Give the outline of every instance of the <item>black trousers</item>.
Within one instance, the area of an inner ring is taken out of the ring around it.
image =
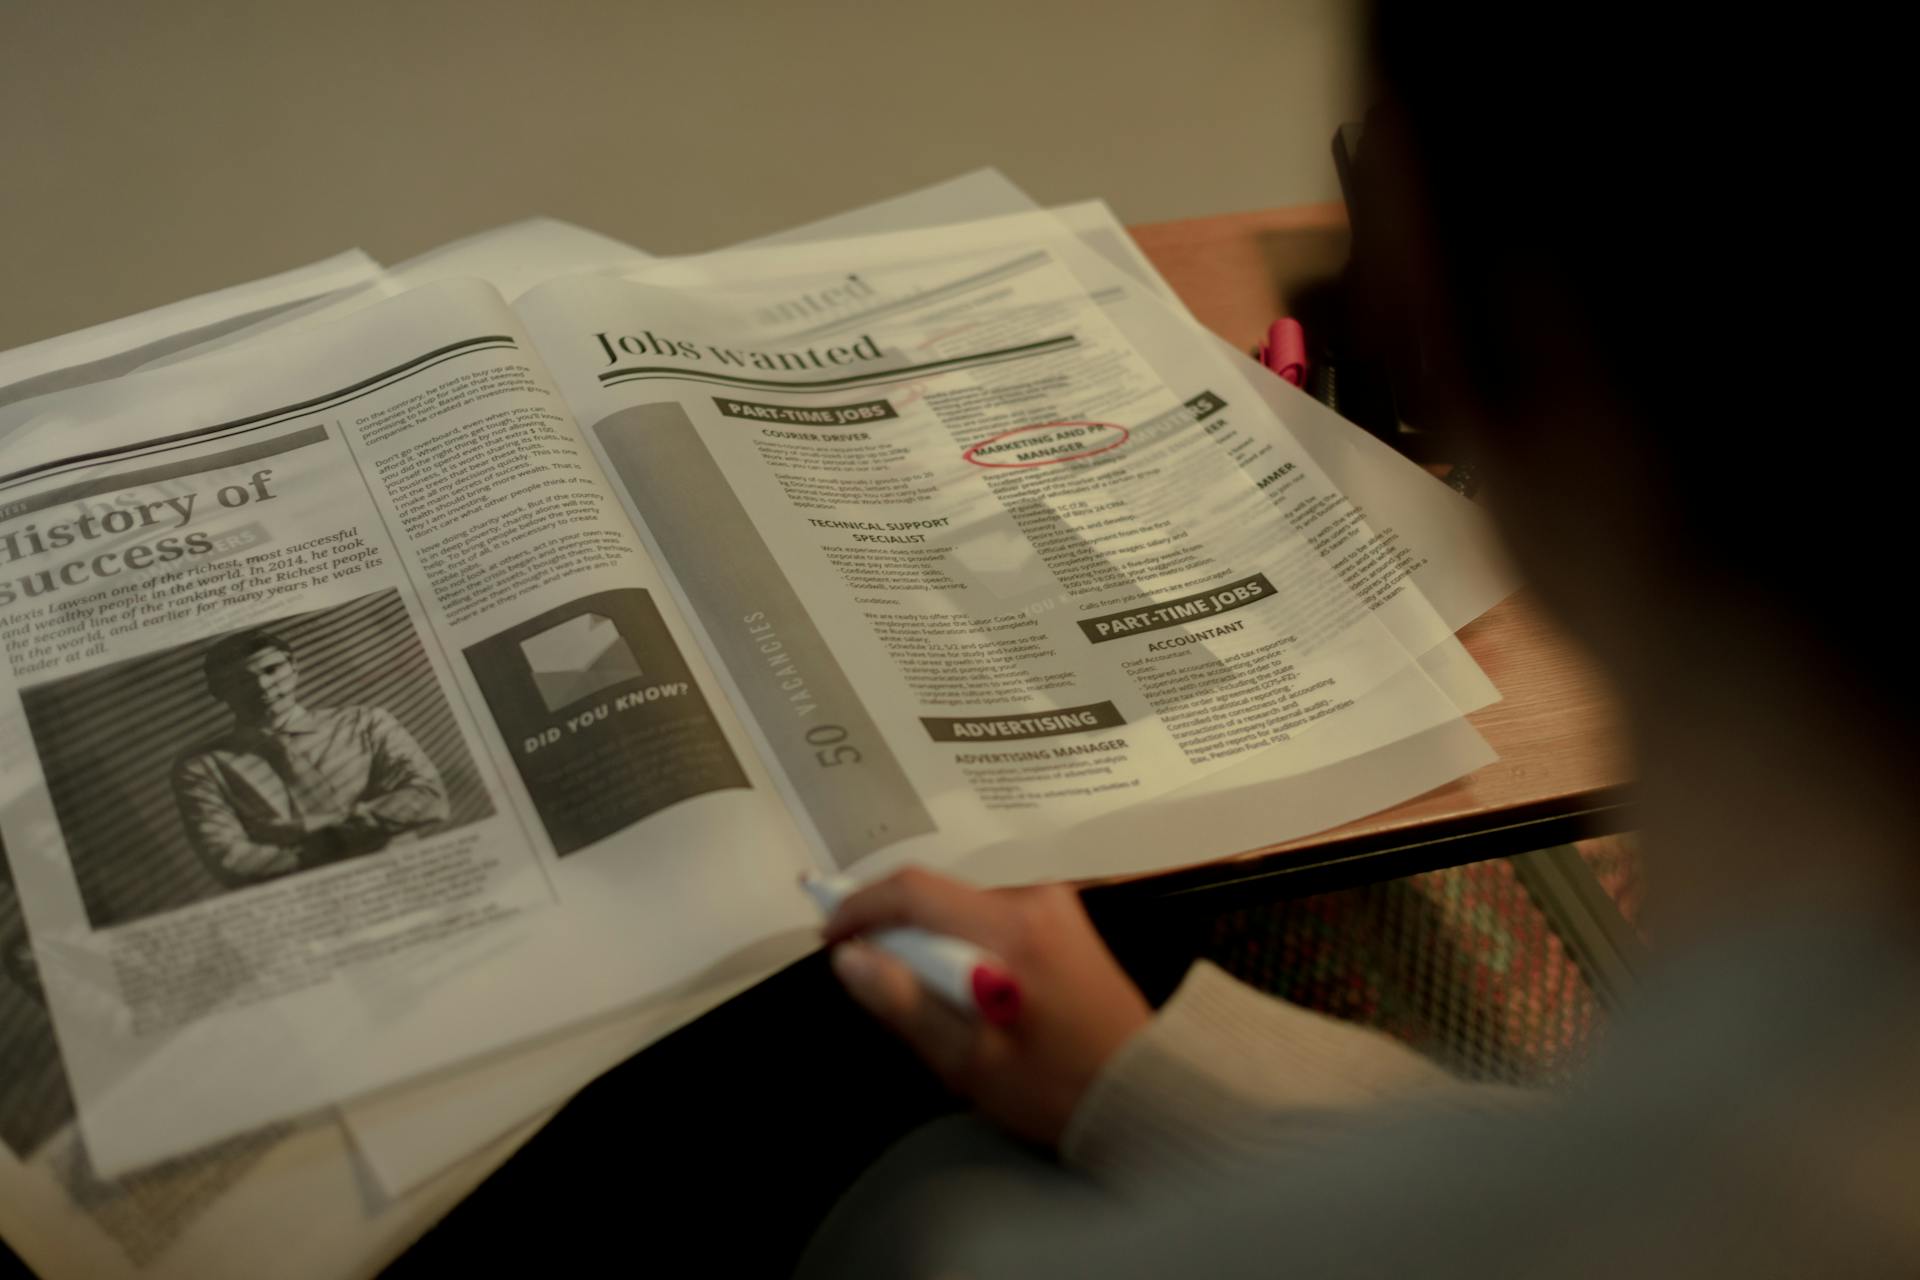
[[[787,1276],[825,1213],[870,1163],[916,1127],[962,1108],[905,1049],[845,996],[820,953],[799,962],[642,1052],[592,1084],[386,1272],[396,1280],[493,1274],[596,1275],[670,1269],[731,1276]],[[1205,941],[1198,922],[1170,912],[1132,910],[1095,923],[1153,1003],[1164,1001]]]

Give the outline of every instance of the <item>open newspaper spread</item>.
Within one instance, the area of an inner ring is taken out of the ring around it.
[[[1416,616],[1418,558],[1370,534],[1234,365],[1162,306],[1117,315],[1086,287],[1099,270],[1072,236],[1008,224],[684,262],[546,285],[513,309],[481,283],[436,285],[281,339],[117,382],[14,434],[0,458],[0,641],[7,653],[5,841],[31,946],[30,976],[52,1017],[95,1167],[119,1172],[577,1022],[786,947],[813,919],[791,884],[798,870],[933,861],[1012,881],[1131,870],[1230,851],[1134,838],[1112,816],[1245,765],[1298,776],[1458,723],[1459,705],[1417,659],[1438,640]]]
[[[1398,593],[1377,601],[1376,613],[1392,622],[1432,676],[1464,712],[1488,705],[1498,694],[1453,634],[1513,589],[1481,512],[1401,455],[1215,339],[1225,359],[1242,366],[1258,392],[1339,490],[1363,510],[1357,542],[1379,537],[1411,549],[1416,568]],[[722,1000],[746,976],[644,1004],[592,1026],[342,1105],[341,1114],[369,1167],[391,1194],[417,1186],[485,1142],[552,1108],[602,1071]],[[1271,775],[1260,755],[1123,812],[1124,832],[1097,821],[1069,831],[1062,842],[1103,844],[1108,858],[1117,849],[1180,849],[1194,859],[1225,856],[1321,830],[1348,814],[1373,812],[1489,762],[1493,755],[1466,721],[1453,721],[1381,749],[1297,775]],[[983,171],[782,237],[797,243],[1039,210],[1019,190],[993,171]],[[1179,303],[1104,203],[1092,202],[1046,211],[1046,235],[1063,225],[1109,263],[1103,275],[1089,270],[1088,286],[1104,307],[1142,310],[1133,295],[1142,291],[1182,314]],[[758,957],[768,972],[790,958],[765,950]],[[629,264],[640,255],[629,252],[608,259]],[[796,958],[812,941],[794,938]]]

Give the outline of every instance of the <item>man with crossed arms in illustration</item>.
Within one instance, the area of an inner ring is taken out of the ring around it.
[[[230,887],[238,887],[376,851],[448,816],[447,792],[435,767],[408,732],[383,708],[360,706],[308,710],[295,699],[300,673],[291,645],[268,631],[252,630],[224,638],[207,652],[204,669],[208,690],[232,711],[235,726],[221,738],[185,753],[174,768],[173,787],[191,843],[212,872]]]

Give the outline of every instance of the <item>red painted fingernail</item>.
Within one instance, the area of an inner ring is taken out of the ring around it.
[[[1004,1027],[1013,1023],[1018,1017],[1022,1003],[1022,994],[1018,983],[1012,976],[980,964],[973,969],[970,982],[973,999],[983,1019],[991,1025]]]

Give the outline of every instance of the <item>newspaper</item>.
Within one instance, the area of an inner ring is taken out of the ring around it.
[[[1452,634],[1513,589],[1480,511],[1400,455],[1251,362],[1246,364],[1254,386],[1341,490],[1373,512],[1391,513],[1390,534],[1425,551],[1411,592],[1382,607],[1426,628],[1407,636],[1409,647],[1439,635],[1421,656],[1422,666],[1465,712],[1490,704],[1498,694]],[[597,1025],[424,1083],[406,1085],[347,1105],[342,1114],[374,1173],[391,1194],[417,1185],[495,1136],[553,1107],[607,1068],[715,1004],[732,987],[692,992]],[[1271,776],[1262,758],[1210,775],[1193,786],[1127,810],[1124,848],[1181,850],[1194,859],[1224,856],[1319,830],[1340,820],[1333,814],[1376,811],[1490,761],[1493,756],[1469,726],[1455,721],[1389,748],[1299,777]],[[989,169],[775,238],[779,241],[819,239],[938,224],[955,214],[987,216],[1035,209],[1013,185]],[[1091,202],[1050,212],[1120,270],[1095,291],[1105,306],[1138,284],[1177,309],[1178,303],[1103,203]]]
[[[10,981],[0,982],[0,1233],[42,1275],[134,1276],[275,1275],[324,1277],[373,1272],[506,1157],[538,1126],[526,1124],[538,1107],[492,1122],[408,1180],[404,1200],[329,1118],[295,1126],[275,1124],[118,1179],[103,1179],[93,1168],[73,1123],[74,1109],[5,857],[0,855],[0,956],[7,957]],[[477,275],[505,291],[537,270],[541,274],[645,256],[631,246],[548,219],[535,219],[475,236],[387,271],[357,252],[0,355],[4,427],[56,415],[78,390],[154,364],[195,357],[249,336],[349,311],[426,279]],[[448,1102],[459,1093],[442,1087],[435,1097]]]
[[[1457,725],[1457,709],[1337,570],[1312,518],[1289,520],[1273,489],[1325,482],[1235,369],[1204,345],[1140,347],[1078,281],[1075,245],[1021,226],[667,266],[544,287],[514,309],[484,284],[442,284],[189,364],[103,383],[50,429],[27,423],[6,443],[0,497],[0,635],[13,688],[3,824],[35,975],[58,1035],[93,1165],[110,1175],[629,1005],[806,932],[812,920],[791,882],[807,866],[878,868],[908,857],[1041,879],[1198,855],[1071,839],[1090,819],[1258,758],[1290,777]],[[848,279],[904,305],[839,335],[777,304],[825,296]],[[575,349],[598,333],[617,356],[632,337],[648,372],[609,386]],[[790,461],[825,435],[867,452],[864,474]],[[769,386],[716,385],[666,342],[690,344]],[[728,618],[724,577],[787,598]],[[1023,239],[1041,260],[983,288],[975,279]],[[864,364],[861,382],[827,396],[788,381]],[[702,545],[687,495],[721,506]],[[679,491],[657,485],[662,462],[686,465]],[[823,408],[865,417],[798,422]]]
[[[1458,714],[1338,572],[1373,549],[1328,550],[1346,531],[1320,518],[1328,483],[1233,369],[1186,326],[1163,327],[1137,343],[1072,273],[1087,251],[1043,215],[839,243],[654,264],[622,280],[576,279],[538,289],[520,305],[624,502],[724,670],[798,812],[843,867],[869,858],[947,862],[1001,842],[1031,842],[1267,750],[1268,769],[1291,773],[1329,764],[1335,733],[1313,731],[1328,716],[1348,721],[1340,748],[1357,754]],[[1409,570],[1385,556],[1362,579],[1393,592]],[[1045,871],[1089,875],[1104,867],[1065,865],[1050,845]],[[882,729],[867,708],[912,708]]]

